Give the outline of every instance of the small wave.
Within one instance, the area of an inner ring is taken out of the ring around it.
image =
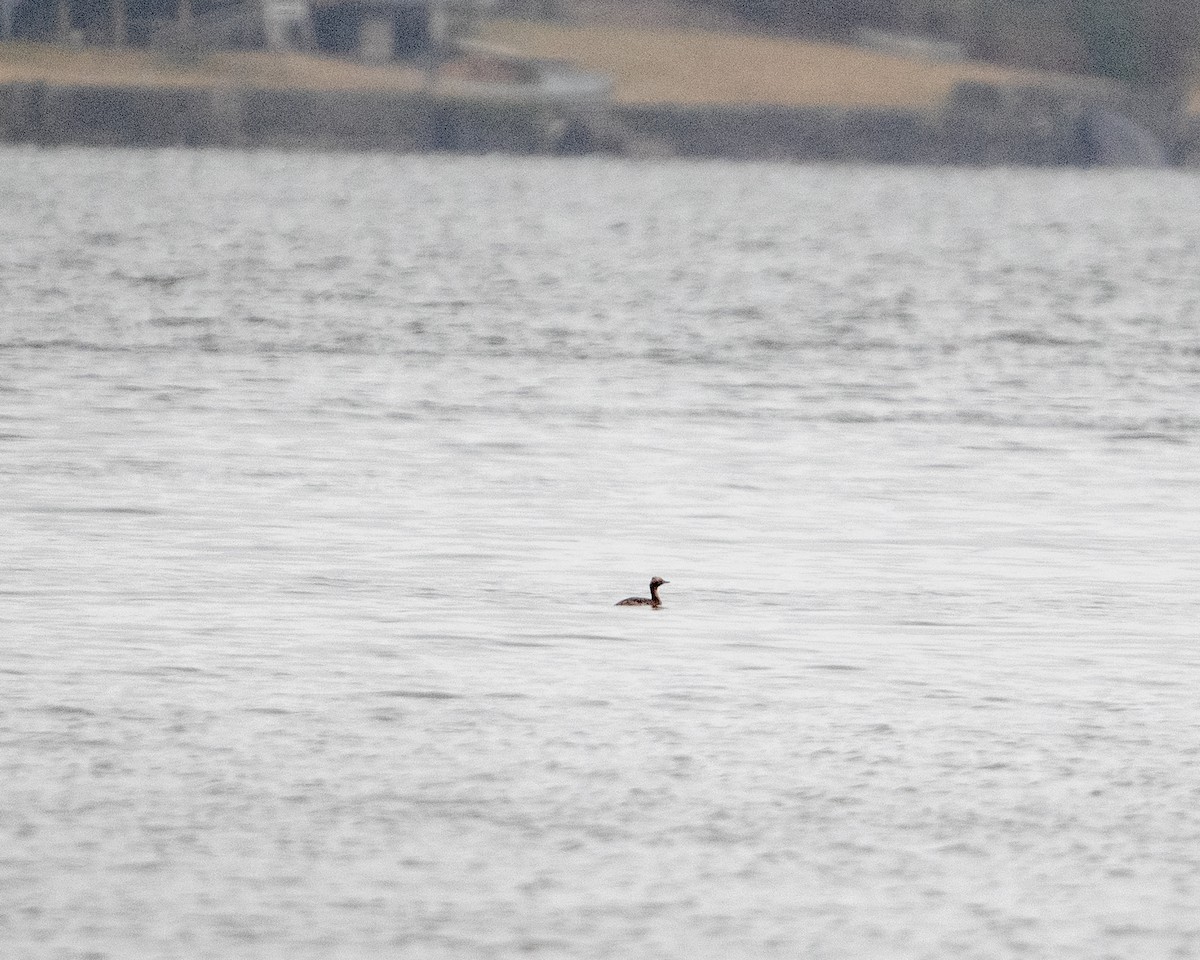
[[[568,640],[593,641],[604,641],[621,640],[625,638],[611,634],[592,633],[584,632],[573,632],[561,634],[562,638]]]
[[[760,307],[753,305],[741,305],[741,306],[721,308],[710,311],[709,315],[720,319],[731,320],[759,321],[765,319],[766,315]]]
[[[192,279],[192,275],[180,273],[169,273],[127,274],[121,271],[115,271],[111,275],[113,279],[124,280],[135,286],[149,286],[164,290],[170,290],[186,280]]]
[[[378,691],[376,695],[381,697],[426,700],[444,700],[461,699],[460,695],[444,691],[432,690],[417,690],[402,689],[398,690],[390,690]]]
[[[696,362],[697,358],[687,351],[670,347],[651,347],[645,351],[645,357],[668,366],[682,365]]]
[[[751,349],[764,351],[775,353],[789,348],[793,345],[787,341],[777,338],[765,336],[751,337],[746,343]]]
[[[139,352],[148,349],[140,345],[136,346],[112,343],[101,344],[68,337],[46,339],[20,338],[0,341],[0,350],[73,350],[106,354],[118,354]]]
[[[100,230],[96,231],[88,231],[84,233],[82,239],[85,243],[103,247],[114,246],[120,243],[125,239],[123,235],[117,232],[108,230]]]
[[[69,505],[57,506],[30,507],[29,512],[45,514],[107,515],[152,516],[161,516],[163,511],[157,509],[144,507],[118,505],[112,506],[73,506]]]
[[[888,422],[892,422],[900,418],[893,414],[879,414],[862,411],[841,410],[830,413],[826,419],[833,423],[852,424],[870,424]]]
[[[981,338],[981,343],[1009,343],[1022,346],[1073,347],[1094,347],[1101,346],[1099,342],[1093,339],[1079,339],[1056,336],[1043,332],[1020,330],[1007,330]]]
[[[1178,435],[1159,431],[1143,430],[1131,430],[1109,433],[1108,439],[1118,442],[1137,442],[1146,441],[1159,442],[1177,445],[1184,445],[1188,444],[1188,439]]]
[[[141,860],[114,864],[113,869],[119,873],[126,873],[143,874],[161,872],[167,863],[163,860]],[[84,956],[102,956],[102,954],[84,954]]]
[[[321,258],[302,261],[297,263],[295,269],[305,272],[314,271],[337,271],[353,265],[356,261],[351,256],[336,254]]]
[[[407,305],[416,309],[425,309],[448,308],[454,311],[462,310],[476,305],[474,301],[463,299],[428,299],[411,301]],[[424,333],[424,325],[417,320],[408,325],[412,332]]]
[[[37,708],[40,712],[55,715],[69,717],[95,717],[96,713],[91,710],[73,705],[67,704],[50,704]]]
[[[152,327],[167,328],[179,328],[195,326],[207,327],[213,323],[215,318],[208,316],[190,316],[166,315],[152,318],[148,322]]]

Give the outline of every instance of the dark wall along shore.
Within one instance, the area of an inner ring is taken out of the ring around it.
[[[0,141],[37,144],[156,147],[175,146],[284,149],[488,152],[528,154],[576,154],[602,152],[642,156],[716,157],[822,162],[1054,166],[1191,164],[1200,161],[1200,133],[1194,120],[1174,122],[1164,133],[1152,133],[1109,105],[1041,89],[1010,90],[964,84],[941,111],[857,110],[749,106],[721,107],[577,105],[540,98],[452,97],[432,94],[208,88],[80,87],[40,84],[0,85]]]

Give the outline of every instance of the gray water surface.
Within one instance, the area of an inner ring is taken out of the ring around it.
[[[7,958],[510,958],[1136,958],[1200,957],[1200,650],[1196,649],[1200,555],[1200,180],[1175,173],[962,171],[534,159],[27,150],[0,148],[0,954]],[[655,575],[669,579],[662,610],[612,607]]]

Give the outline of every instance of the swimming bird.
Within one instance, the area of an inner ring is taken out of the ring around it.
[[[614,605],[620,606],[625,605],[644,605],[657,608],[661,606],[662,602],[658,595],[658,587],[670,582],[656,576],[650,580],[650,598],[638,597],[631,597],[623,600]]]

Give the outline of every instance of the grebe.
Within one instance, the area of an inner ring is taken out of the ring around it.
[[[658,595],[658,587],[669,582],[659,577],[653,577],[650,582],[650,598],[638,597],[631,597],[623,600],[614,605],[620,606],[625,605],[644,605],[657,608],[661,606],[662,602]]]

